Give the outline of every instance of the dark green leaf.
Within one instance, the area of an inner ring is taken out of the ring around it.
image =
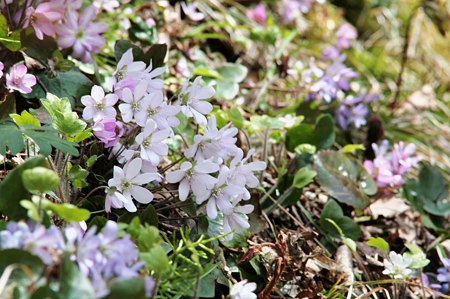
[[[143,278],[132,278],[130,279],[122,280],[115,282],[112,286],[110,290],[110,294],[103,299],[122,299],[126,298],[139,299],[143,299],[147,298],[145,294],[145,282]]]
[[[138,47],[132,44],[130,41],[126,40],[118,40],[115,45],[114,49],[115,53],[115,57],[117,61],[119,61],[124,53],[129,49],[132,48],[134,60],[136,61],[138,57],[143,57],[144,54],[142,50]]]
[[[14,123],[10,122],[0,123],[0,154],[5,155],[8,148],[13,155],[14,155],[20,152],[24,149],[24,141],[22,135],[22,133],[18,127]]]
[[[314,167],[317,173],[317,180],[323,189],[333,197],[339,201],[360,209],[364,208],[371,202],[366,194],[374,194],[376,191],[376,186],[372,178],[358,161],[340,152],[328,151],[322,151],[315,156]]]
[[[334,126],[332,117],[328,114],[322,114],[317,120],[316,125],[306,124],[301,124],[288,130],[286,137],[286,147],[289,151],[293,152],[298,145],[303,144],[310,144],[316,146],[317,150],[329,148],[333,145],[335,138]]]
[[[358,240],[361,233],[359,226],[352,221],[352,219],[344,215],[342,209],[336,201],[330,200],[325,206],[320,216],[320,225],[321,229],[335,237],[341,237],[338,231],[333,224],[326,220],[330,219],[336,223],[343,232],[345,236],[354,240]]]
[[[151,63],[153,69],[164,65],[164,61],[167,51],[167,45],[165,44],[155,44],[150,47],[150,49],[144,54],[143,59],[143,61],[147,64]]]
[[[37,257],[26,251],[18,249],[6,249],[0,251],[0,273],[4,273],[5,269],[9,266],[15,264],[18,266],[18,269],[13,272],[10,278],[10,280],[22,285],[28,285],[32,283],[32,280],[37,280],[42,274],[43,269],[44,265],[40,258]],[[28,277],[25,271],[19,267],[23,266],[26,267],[32,272],[32,277]]]
[[[8,216],[10,220],[18,220],[27,218],[27,210],[20,205],[20,201],[24,199],[31,199],[30,193],[25,188],[22,181],[22,174],[25,170],[40,166],[49,167],[44,157],[39,156],[28,159],[22,164],[13,169],[0,184],[0,210],[4,215]]]
[[[41,154],[47,156],[52,152],[52,146],[60,150],[64,153],[70,154],[73,156],[78,156],[77,144],[72,142],[67,141],[59,138],[57,131],[51,127],[48,126],[38,127],[28,125],[24,125],[24,133],[32,139],[39,146]]]
[[[156,211],[154,207],[151,204],[146,207],[146,208],[143,212],[139,214],[139,217],[142,224],[144,224],[146,223],[153,226],[157,226],[158,224],[158,216]]]

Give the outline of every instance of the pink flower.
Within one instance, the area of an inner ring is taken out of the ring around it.
[[[98,53],[103,45],[105,44],[105,39],[100,35],[107,30],[108,26],[107,24],[100,22],[94,23],[92,22],[96,15],[96,10],[95,6],[91,5],[84,10],[80,17],[77,12],[67,12],[67,15],[65,23],[59,26],[56,31],[58,36],[58,45],[62,48],[66,48],[73,47],[72,57],[79,58],[86,63],[92,62],[92,53]]]
[[[42,40],[44,35],[52,36],[55,32],[55,23],[59,21],[63,18],[63,13],[64,9],[63,6],[55,5],[55,3],[45,2],[38,5],[36,9],[32,7],[28,7],[26,10],[26,19],[24,27],[27,27],[31,24],[35,31],[35,33],[38,39]]]
[[[246,14],[248,16],[247,17],[261,25],[265,25],[266,21],[266,11],[264,5],[261,3],[259,3],[254,9],[250,10],[248,10]]]
[[[124,129],[122,123],[118,122],[114,119],[107,118],[101,120],[94,123],[93,129],[94,135],[104,143],[106,148],[112,147],[116,145],[124,133]]]
[[[9,89],[13,89],[25,94],[31,93],[32,91],[31,87],[36,84],[36,77],[31,74],[27,74],[27,67],[23,64],[15,65],[11,67],[8,74],[6,74],[6,84]]]
[[[1,61],[0,64],[0,78],[4,77],[3,76],[3,73],[4,65]]]

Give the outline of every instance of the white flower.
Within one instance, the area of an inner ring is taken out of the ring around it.
[[[163,92],[152,92],[146,99],[143,103],[140,110],[135,115],[136,123],[140,126],[144,127],[148,119],[155,121],[159,129],[176,127],[180,124],[179,119],[175,116],[180,110],[180,106],[175,106],[169,105],[164,101]]]
[[[199,135],[195,135],[193,145],[187,149],[184,153],[186,157],[191,158],[195,156],[196,160],[204,160],[212,158],[216,162],[220,163],[231,156],[235,155],[238,150],[236,143],[237,138],[235,137],[238,131],[235,127],[230,128],[231,123],[219,130],[217,128],[216,120],[214,116],[210,116],[208,123],[203,136]]]
[[[99,10],[103,9],[109,12],[113,12],[115,9],[116,8],[120,6],[120,4],[118,0],[94,0],[93,3],[94,6]]]
[[[143,74],[143,79],[146,80],[147,84],[147,91],[148,93],[157,92],[162,92],[164,83],[162,79],[158,79],[156,78],[164,73],[166,69],[166,67],[164,66],[153,69],[152,68],[152,61],[150,61],[150,64],[148,68],[146,68],[144,73]]]
[[[175,183],[180,182],[179,187],[179,197],[181,201],[185,201],[191,189],[196,198],[196,200],[201,202],[207,199],[210,195],[212,188],[217,181],[217,179],[208,174],[219,171],[219,165],[210,161],[202,161],[200,162],[194,162],[194,165],[190,162],[183,162],[181,165],[179,170],[173,171],[166,174],[166,180],[170,183]]]
[[[196,3],[192,3],[186,4],[185,1],[182,1],[181,4],[182,9],[185,14],[193,21],[200,21],[204,19],[206,15],[201,12],[197,11],[197,5]]]
[[[257,287],[256,283],[250,282],[247,281],[247,280],[243,280],[239,282],[235,284],[234,284],[230,290],[230,294],[229,294],[231,299],[256,299],[257,295],[253,292],[255,291]]]
[[[225,234],[230,233],[224,240],[232,240],[234,233],[231,233],[234,229],[234,232],[239,233],[243,230],[249,228],[250,226],[248,219],[246,215],[252,213],[254,209],[254,206],[250,204],[242,205],[237,205],[240,201],[239,199],[235,199],[232,203],[233,208],[228,211],[224,211],[223,216],[223,233]]]
[[[116,84],[121,81],[125,79],[139,80],[142,76],[142,74],[145,69],[145,63],[141,61],[134,61],[133,54],[133,49],[131,48],[124,53],[117,64],[117,67],[112,77],[109,82],[112,87],[117,87]]]
[[[155,122],[152,119],[148,120],[144,129],[141,133],[137,135],[135,139],[136,143],[140,146],[140,155],[142,159],[149,161],[154,165],[158,165],[160,161],[160,157],[168,154],[168,145],[164,142],[170,135],[171,131],[168,129],[157,131],[157,127]]]
[[[181,105],[181,110],[184,115],[188,117],[193,117],[198,124],[202,125],[206,125],[207,121],[204,115],[209,114],[212,110],[212,106],[209,102],[201,100],[207,99],[212,97],[215,93],[214,89],[210,86],[200,87],[199,84],[202,77],[197,77],[194,81],[190,86],[188,81],[184,84],[180,93],[178,97],[179,104]]]
[[[114,173],[113,178],[108,181],[108,185],[111,187],[115,187],[123,196],[126,200],[126,203],[120,196],[115,200],[124,202],[124,206],[128,211],[133,212],[137,211],[136,207],[132,201],[133,197],[137,201],[143,204],[147,204],[153,200],[153,194],[148,190],[140,186],[160,178],[159,173],[145,173],[141,174],[142,162],[141,158],[137,158],[132,160],[121,169],[120,167],[114,165]],[[116,194],[112,195],[116,197]]]
[[[149,96],[146,91],[147,87],[147,81],[142,81],[135,87],[134,92],[128,88],[124,88],[122,92],[122,96],[121,100],[125,103],[119,104],[119,109],[121,113],[123,121],[127,123],[134,120],[136,114],[141,111],[146,104],[147,101],[149,101]]]
[[[263,171],[266,167],[266,163],[262,161],[257,161],[246,163],[253,154],[255,150],[251,149],[243,160],[243,151],[239,149],[236,155],[231,162],[230,165],[231,174],[229,179],[229,183],[243,187],[243,199],[250,199],[250,194],[245,187],[254,188],[259,185],[259,180],[254,174],[255,171]]]
[[[83,111],[83,118],[87,120],[92,120],[97,121],[106,118],[116,118],[116,111],[113,106],[117,103],[118,97],[114,94],[109,94],[105,96],[105,93],[102,87],[96,85],[91,88],[91,95],[86,95],[81,98],[81,102],[85,107]]]
[[[230,201],[241,193],[241,188],[235,185],[227,184],[227,180],[230,173],[228,167],[222,166],[218,175],[217,182],[213,188],[211,192],[211,196],[208,200],[206,207],[207,216],[211,219],[215,219],[218,214],[218,209],[224,213],[230,213],[234,207]],[[202,202],[197,201],[198,205]]]
[[[389,252],[389,259],[384,259],[384,263],[385,269],[382,273],[386,275],[391,275],[395,279],[402,279],[406,278],[411,274],[412,270],[408,268],[412,263],[412,259],[407,256],[403,256],[393,251]]]

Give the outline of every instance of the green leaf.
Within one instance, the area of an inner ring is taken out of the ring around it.
[[[114,282],[111,287],[110,292],[104,299],[125,299],[123,298],[143,299],[147,298],[145,294],[145,282],[143,278],[131,278],[129,279],[124,279]]]
[[[357,208],[363,209],[371,202],[366,194],[375,194],[377,189],[373,180],[361,164],[356,160],[339,152],[331,151],[322,151],[315,156],[314,163],[314,169],[318,174],[316,179],[324,190],[337,200]]]
[[[379,249],[383,251],[388,251],[390,246],[389,245],[383,238],[379,237],[370,237],[368,241],[366,243],[371,246]]]
[[[22,181],[25,187],[29,192],[34,193],[45,193],[53,191],[57,189],[60,183],[59,177],[54,171],[49,169],[45,167],[38,166],[31,169],[28,169],[22,172]]]
[[[364,151],[366,149],[364,145],[360,144],[347,144],[342,148],[342,152],[346,154],[347,153],[353,153],[351,154],[357,153],[355,152],[359,150]]]
[[[47,92],[61,98],[66,97],[74,101],[85,95],[90,94],[93,82],[76,68],[72,68],[71,70],[63,72],[56,71],[53,75],[43,71],[37,72],[35,74],[40,83],[35,85],[31,94],[25,95],[26,98],[45,98]],[[44,86],[45,90],[40,86]]]
[[[165,251],[162,247],[158,245],[159,246],[155,246],[148,251],[140,254],[141,259],[146,263],[146,265],[150,270],[155,272],[158,276],[165,273],[165,272],[169,270],[170,264],[169,265],[169,260]]]
[[[316,171],[313,170],[308,167],[304,167],[300,169],[299,169],[296,174],[294,178],[293,184],[296,188],[300,189],[312,182],[314,178],[317,174]]]
[[[229,100],[233,99],[238,93],[239,89],[239,83],[243,81],[247,75],[248,71],[246,67],[240,64],[232,63],[227,63],[221,67],[217,70],[221,77],[216,80],[216,96],[219,98],[223,98]]]
[[[90,216],[89,210],[80,208],[68,203],[60,204],[53,203],[45,199],[45,204],[43,200],[43,205],[44,209],[53,211],[56,215],[68,222],[78,222],[88,220]]]
[[[8,266],[16,264],[19,268],[13,272],[9,280],[10,282],[14,282],[17,284],[25,286],[31,285],[31,283],[35,281],[41,276],[44,269],[44,265],[40,258],[37,257],[26,251],[18,249],[5,249],[0,251],[0,273],[4,273],[5,270]],[[31,277],[28,277],[27,274],[20,266],[27,267],[31,274]]]
[[[431,261],[426,258],[426,254],[423,252],[421,248],[416,245],[412,244],[408,244],[404,245],[409,249],[409,252],[405,252],[403,256],[407,257],[413,261],[409,267],[412,269],[419,269],[423,268],[429,264],[430,262]]]
[[[342,237],[339,231],[329,220],[335,223],[342,231],[345,236],[355,241],[359,239],[361,232],[358,225],[353,222],[352,219],[344,215],[342,209],[336,201],[330,199],[325,206],[320,216],[320,226],[322,230],[331,235],[335,237]]]
[[[240,129],[243,127],[244,121],[245,120],[238,108],[234,107],[231,108],[231,109],[227,111],[227,113],[231,121],[236,128]]]
[[[152,69],[163,66],[164,64],[164,60],[167,53],[167,45],[165,44],[155,44],[150,47],[150,48],[144,55],[143,57],[143,61],[147,64],[151,63],[150,62],[151,60]]]
[[[156,211],[154,207],[150,203],[143,212],[139,214],[139,218],[142,224],[144,224],[146,223],[153,226],[157,226],[158,224],[158,216]]]
[[[14,123],[9,122],[0,123],[0,154],[5,155],[8,148],[13,156],[14,155],[20,152],[24,149],[24,141],[22,136],[22,132],[19,129]]]
[[[31,299],[60,299],[60,298],[56,292],[52,290],[49,286],[42,286],[35,291],[31,297]]]
[[[315,125],[307,124],[301,124],[288,130],[286,136],[286,147],[289,151],[293,152],[298,145],[303,144],[310,144],[315,146],[319,150],[328,148],[332,146],[334,142],[335,138],[334,126],[332,117],[328,114],[322,114],[317,120]]]
[[[23,111],[22,111],[21,115],[17,114],[11,114],[9,115],[14,121],[18,126],[22,126],[27,124],[40,127],[41,126],[40,121],[27,111],[25,110]]]
[[[193,75],[196,76],[208,77],[216,79],[223,79],[223,77],[216,71],[212,69],[200,67],[196,67],[193,72]]]
[[[118,40],[115,44],[114,50],[116,61],[119,61],[123,55],[128,49],[132,48],[134,60],[137,61],[138,59],[136,58],[141,57],[142,57],[144,53],[143,52],[140,48],[132,44],[130,41],[126,40]]]
[[[75,143],[64,140],[58,137],[58,134],[56,130],[49,126],[37,127],[28,125],[24,125],[24,134],[30,137],[39,146],[41,154],[46,156],[50,154],[52,150],[52,146],[60,150],[64,153],[72,154],[70,155],[74,156],[78,156],[77,144]]]
[[[1,43],[8,49],[14,52],[20,50],[21,48],[20,34],[20,30],[17,30],[9,34],[9,29],[6,18],[2,15],[0,13],[0,43]]]
[[[60,298],[69,299],[91,299],[95,298],[95,293],[93,287],[90,282],[88,278],[83,275],[75,264],[71,261],[69,256],[65,256],[63,260],[60,270],[60,287],[59,292]]]
[[[31,199],[31,195],[25,188],[22,181],[22,174],[25,170],[34,168],[39,166],[48,167],[47,161],[41,156],[30,158],[23,163],[8,173],[5,179],[0,183],[0,209],[1,213],[7,216],[11,220],[27,219],[27,210],[20,205],[20,201],[23,199]]]
[[[27,210],[27,216],[31,219],[37,222],[40,222],[40,216],[38,210],[36,206],[32,201],[26,200],[21,200],[20,203],[21,206]]]

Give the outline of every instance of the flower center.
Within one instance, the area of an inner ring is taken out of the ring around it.
[[[126,190],[126,189],[130,188],[131,184],[129,181],[123,181],[121,186],[122,188],[122,190]]]
[[[150,108],[147,109],[147,113],[148,117],[152,117],[158,113],[160,109],[156,108],[154,108],[154,109],[150,107]]]
[[[144,148],[148,148],[151,144],[151,136],[149,136],[143,140],[142,144]]]
[[[95,106],[96,110],[101,111],[105,108],[105,106],[103,102],[97,102]]]
[[[138,101],[133,101],[131,105],[132,110],[136,111],[140,109],[140,105]]]

